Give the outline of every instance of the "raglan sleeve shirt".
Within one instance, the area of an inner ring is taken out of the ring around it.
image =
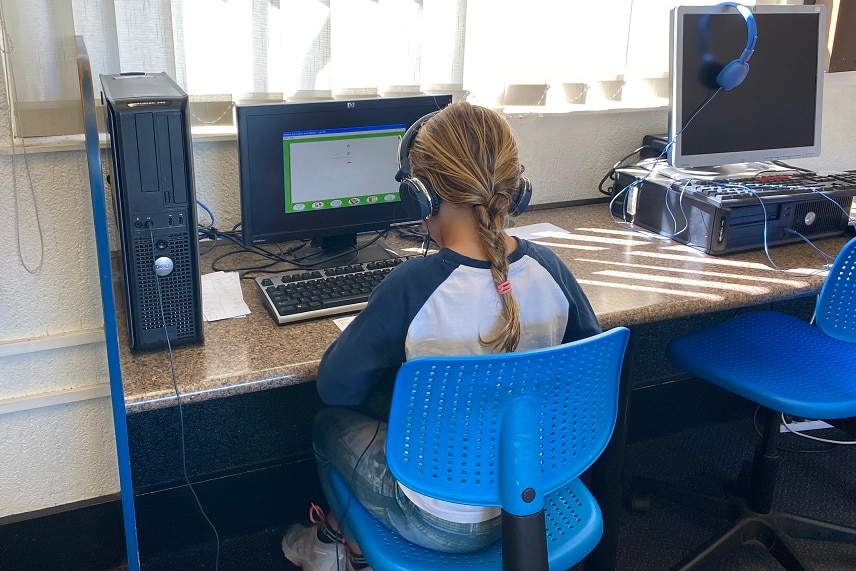
[[[319,396],[328,405],[357,406],[363,404],[373,388],[382,382],[391,382],[405,359],[432,354],[476,354],[490,352],[478,340],[484,329],[497,321],[499,300],[487,262],[470,259],[442,248],[436,255],[408,260],[389,274],[373,292],[366,306],[323,355],[316,379]],[[519,350],[573,341],[599,333],[601,329],[589,302],[571,272],[549,248],[520,239],[518,247],[509,257],[509,279],[519,304],[524,335]]]

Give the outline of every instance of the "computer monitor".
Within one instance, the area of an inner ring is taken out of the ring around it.
[[[310,240],[321,250],[318,261],[355,248],[358,233],[384,230],[414,221],[414,210],[403,205],[395,175],[398,168],[398,145],[407,128],[418,119],[451,103],[450,95],[415,96],[336,101],[280,103],[236,106],[236,112],[243,244],[248,247],[297,240]],[[383,252],[382,248],[372,247],[373,252]]]
[[[671,11],[671,55],[670,62],[671,94],[669,122],[669,164],[675,167],[705,167],[819,156],[821,146],[821,121],[823,78],[825,58],[826,26],[824,6],[764,5],[751,8],[757,29],[755,49],[748,62],[748,73],[742,83],[732,89],[717,91],[716,76],[725,65],[738,58],[747,46],[747,20],[732,6],[680,6]],[[690,121],[691,116],[715,93],[713,99]]]

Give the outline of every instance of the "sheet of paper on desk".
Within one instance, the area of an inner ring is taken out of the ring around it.
[[[353,321],[356,315],[352,315],[350,316],[342,317],[333,319],[335,325],[342,331]]]
[[[534,240],[548,238],[566,238],[570,236],[569,232],[559,227],[549,223],[537,223],[508,229],[507,233],[512,236],[527,240]]]
[[[238,273],[218,271],[203,275],[201,280],[202,292],[203,317],[205,321],[213,321],[235,317],[242,317],[251,313],[249,307],[244,302]]]

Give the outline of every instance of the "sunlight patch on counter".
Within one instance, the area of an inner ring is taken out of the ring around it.
[[[724,273],[719,271],[707,270],[701,270],[692,268],[670,267],[614,261],[591,259],[593,258],[578,258],[577,261],[589,263],[604,264],[611,266],[627,267],[639,270],[651,270],[663,272],[680,273],[690,273],[697,276],[708,276],[726,279],[742,280],[747,281],[762,281],[766,283],[772,283],[796,287],[800,286],[803,282],[791,279],[784,279],[767,276],[755,276],[743,274],[729,273]]]
[[[734,283],[722,281],[713,281],[698,279],[693,279],[662,275],[655,275],[633,272],[625,272],[612,270],[596,271],[595,275],[612,277],[631,280],[635,283],[639,281],[646,282],[659,282],[698,288],[723,290],[736,291],[760,295],[770,292],[769,288]]]
[[[643,292],[663,294],[698,299],[704,299],[714,301],[718,301],[722,299],[722,295],[700,292],[684,291],[666,288],[661,288],[649,286],[644,286],[637,283],[626,283],[606,282],[594,280],[578,279],[578,283],[585,285],[599,286],[617,289],[624,289],[633,292]]]

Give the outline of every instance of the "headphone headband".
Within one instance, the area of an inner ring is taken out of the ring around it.
[[[406,131],[400,140],[398,152],[398,170],[394,179],[400,183],[399,190],[402,200],[415,201],[418,219],[427,219],[438,213],[442,199],[433,188],[429,181],[423,177],[412,174],[409,153],[415,138],[419,131],[425,123],[442,111],[438,110],[425,115],[413,123]],[[521,175],[520,183],[513,196],[509,212],[512,216],[517,216],[525,210],[531,200],[532,186],[529,180]]]
[[[739,58],[733,60],[725,65],[716,78],[716,82],[719,87],[724,90],[730,90],[740,85],[748,74],[749,67],[748,62],[754,52],[757,39],[757,26],[754,15],[749,7],[737,2],[720,2],[717,6],[731,7],[735,8],[743,17],[745,21],[747,29],[747,40],[746,45]]]
[[[398,163],[399,169],[395,176],[396,181],[401,182],[411,175],[410,168],[409,152],[415,137],[422,125],[439,112],[439,110],[425,115],[412,124],[406,131],[399,142],[398,153]]]

